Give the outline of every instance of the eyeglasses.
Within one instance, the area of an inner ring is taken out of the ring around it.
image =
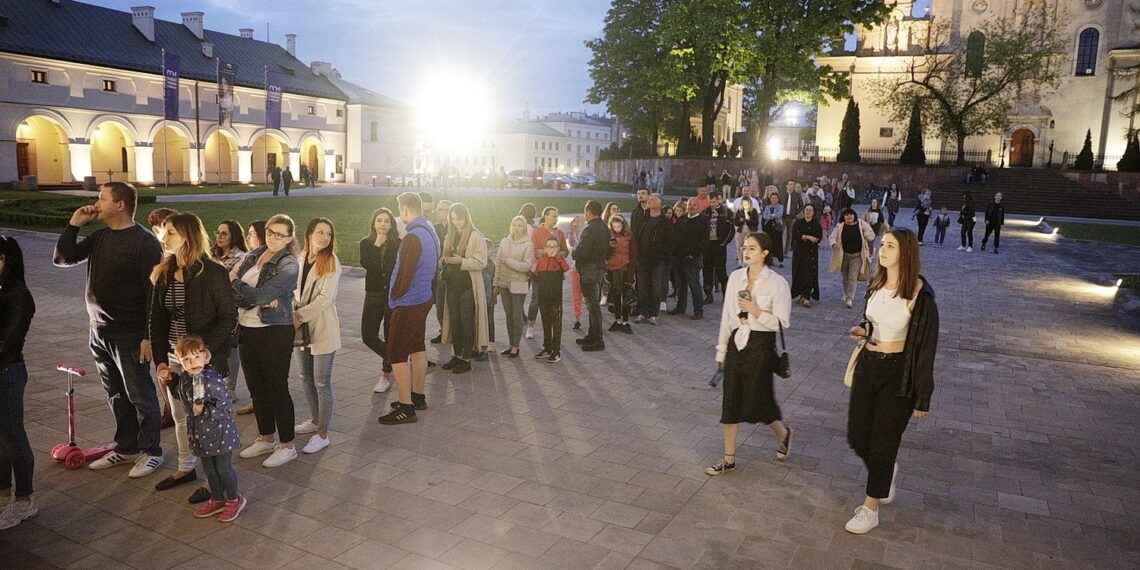
[[[218,230],[214,231],[214,236],[228,236],[230,232],[226,231],[217,231]]]
[[[266,237],[272,237],[278,239],[283,239],[292,237],[292,234],[287,234],[279,233],[270,229],[266,229]]]

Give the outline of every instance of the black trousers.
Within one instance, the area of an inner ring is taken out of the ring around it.
[[[929,215],[921,214],[917,214],[916,218],[918,223],[918,241],[920,242],[924,241],[924,237],[925,233],[930,217]]]
[[[581,287],[588,314],[588,331],[586,338],[594,342],[603,342],[602,321],[602,311],[600,305],[600,299],[605,268],[580,266],[579,270]]]
[[[961,225],[960,235],[961,241],[961,247],[972,247],[973,243],[973,233],[975,222],[967,221]]]
[[[361,335],[363,343],[376,354],[382,358],[382,372],[392,372],[391,364],[387,359],[386,341],[389,337],[390,317],[390,310],[388,306],[387,292],[366,292],[361,317]],[[383,326],[383,338],[379,337],[381,328]]]
[[[988,223],[987,222],[982,243],[983,249],[988,242],[991,232],[994,236],[994,244],[995,250],[1000,247],[1000,238],[1001,226]]]
[[[633,292],[626,282],[628,270],[622,270],[618,271],[608,271],[608,277],[610,284],[608,296],[608,300],[613,304],[615,317],[620,321],[627,321],[630,315],[629,302],[633,296]]]
[[[293,349],[294,328],[288,324],[252,328],[240,327],[240,356],[246,380],[254,406],[259,435],[268,436],[276,432],[281,443],[290,443],[294,438],[295,414],[294,405],[289,391],[288,380]]]
[[[540,303],[539,308],[542,320],[543,336],[543,344],[544,350],[560,355],[562,329],[563,307],[560,301],[558,304],[550,304]]]
[[[464,360],[470,360],[476,336],[475,331],[475,303],[471,286],[444,286],[445,290],[449,323],[449,333],[452,344],[454,356]],[[462,277],[466,278],[466,271]]]
[[[727,246],[722,245],[718,242],[711,241],[706,244],[703,261],[703,276],[704,290],[706,294],[710,294],[713,289],[715,284],[719,283],[722,294],[726,288],[728,277],[726,268],[727,252]]]
[[[686,310],[687,302],[686,293],[691,294],[695,313],[703,313],[703,299],[700,281],[702,269],[702,256],[685,258],[674,258],[674,276],[676,280],[677,300],[675,310],[682,313]]]
[[[912,398],[897,395],[900,387],[903,367],[903,353],[883,354],[864,350],[859,356],[854,373],[849,402],[847,437],[849,445],[863,461],[868,471],[866,490],[867,496],[880,499],[888,496],[899,447],[914,407]]]

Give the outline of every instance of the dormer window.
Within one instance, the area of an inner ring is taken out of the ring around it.
[[[117,92],[116,85],[116,80],[104,79],[103,82],[103,91],[108,92]]]
[[[31,70],[31,81],[34,83],[47,84],[47,76],[45,71],[39,70]]]

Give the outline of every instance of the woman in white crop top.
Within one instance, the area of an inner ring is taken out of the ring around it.
[[[848,532],[862,535],[877,526],[879,505],[893,501],[898,467],[896,460],[901,439],[911,417],[918,419],[926,416],[932,389],[933,354],[937,341],[937,311],[931,290],[919,273],[921,263],[917,238],[909,229],[901,228],[885,234],[878,253],[879,269],[869,284],[863,324],[850,329],[851,336],[863,343],[855,359],[851,382],[847,434],[849,445],[863,461],[868,470],[865,500],[845,527]]]
[[[724,370],[723,394],[721,423],[724,431],[724,457],[704,471],[711,476],[721,475],[735,468],[735,449],[739,422],[764,423],[770,427],[779,440],[776,456],[778,460],[785,460],[790,450],[791,429],[784,425],[780,409],[774,395],[773,374],[778,359],[776,337],[780,328],[790,326],[791,291],[785,279],[769,268],[773,264],[771,238],[765,233],[752,233],[744,240],[741,250],[746,266],[733,272],[726,287],[719,332],[716,361]]]

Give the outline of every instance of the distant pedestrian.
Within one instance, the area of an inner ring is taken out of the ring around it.
[[[957,251],[973,252],[973,231],[976,224],[976,210],[971,192],[968,191],[963,193],[963,205],[960,210],[957,222],[960,224],[960,233],[961,243]]]
[[[660,304],[665,302],[668,294],[667,262],[670,254],[673,224],[670,217],[662,208],[662,198],[658,193],[648,197],[647,203],[648,209],[639,229],[633,235],[637,253],[636,262],[636,279],[638,295],[638,316],[635,322],[641,322],[647,319],[652,324],[657,324],[660,312]]]
[[[793,252],[792,284],[791,291],[792,296],[796,298],[796,303],[805,307],[811,307],[811,300],[819,300],[818,262],[818,248],[823,236],[822,229],[814,215],[814,207],[809,204],[804,208],[804,218],[797,220],[792,230],[794,247]]]
[[[559,210],[554,207],[547,207],[542,210],[542,216],[538,226],[530,227],[530,218],[525,217],[530,211],[524,211],[521,215],[528,220],[527,233],[532,242],[534,254],[536,260],[545,256],[545,242],[548,237],[555,237],[561,245],[556,254],[564,258],[569,255],[569,246],[563,232],[557,228],[559,217]],[[526,334],[528,339],[534,337],[534,323],[538,320],[540,304],[537,293],[537,283],[531,283],[532,294],[525,318],[529,325]]]
[[[655,178],[654,186],[656,193],[663,193],[665,185],[665,173],[663,172],[663,168],[658,168]]]
[[[745,187],[743,196],[738,199],[738,204],[733,217],[733,224],[736,230],[735,240],[737,245],[736,250],[738,262],[738,267],[743,267],[742,249],[745,239],[752,233],[760,230],[762,220],[761,211],[756,207],[754,202],[748,195],[749,189]],[[783,212],[776,195],[775,204],[779,209],[778,220],[782,226]]]
[[[786,229],[783,222],[787,219],[783,206],[779,202],[778,194],[774,192],[768,196],[768,203],[764,208],[763,213],[760,217],[763,231],[770,238],[772,245],[768,254],[772,259],[777,260],[779,267],[783,267],[784,259],[784,233]],[[741,246],[745,243],[740,239]]]
[[[734,234],[732,223],[732,213],[723,203],[723,195],[719,192],[715,191],[710,194],[710,204],[703,214],[707,222],[707,231],[704,237],[703,264],[704,304],[712,304],[714,290],[719,290],[723,296],[728,281],[727,266],[727,244],[732,241]]]
[[[629,323],[630,309],[634,278],[634,268],[636,264],[636,243],[629,231],[628,223],[623,216],[618,215],[611,218],[609,225],[611,232],[610,246],[611,252],[606,262],[607,277],[610,284],[608,298],[614,305],[615,321],[608,330],[612,332],[624,332],[632,335],[632,329]]]
[[[271,179],[273,187],[273,196],[278,196],[281,189],[282,175],[282,169],[279,167],[274,167],[269,172]]]
[[[993,253],[998,255],[1000,244],[1000,233],[1005,220],[1005,207],[1002,203],[1003,194],[999,192],[994,195],[993,202],[987,206],[985,214],[985,231],[980,250],[985,251],[991,232],[994,236],[994,244]]]
[[[677,302],[674,309],[669,311],[670,315],[685,315],[687,304],[687,294],[691,294],[693,306],[692,320],[703,319],[703,304],[704,298],[700,282],[703,266],[704,243],[709,236],[708,223],[700,212],[696,198],[690,198],[687,203],[686,215],[675,224],[673,231],[674,276],[677,283]]]
[[[902,198],[901,193],[896,183],[892,183],[884,198],[883,208],[887,213],[887,221],[890,227],[894,228],[896,217],[900,208]]]
[[[281,181],[284,193],[287,198],[293,181],[293,176],[289,168],[287,166],[281,174]]]
[[[869,224],[876,237],[883,234],[890,229],[890,225],[885,226],[886,222],[884,218],[884,213],[879,204],[878,199],[872,199],[870,205],[864,215],[862,220]]]
[[[935,245],[940,248],[943,245],[950,222],[950,218],[946,207],[942,207],[940,213],[934,220],[935,234]]]
[[[221,222],[215,232],[214,244],[211,248],[211,253],[214,259],[223,265],[227,272],[233,270],[241,261],[249,249],[246,242],[241,224],[235,220],[229,219]],[[236,391],[240,367],[240,359],[237,346],[237,335],[233,333],[227,364],[228,371],[226,378],[230,393],[231,400],[236,401]],[[236,334],[236,320],[234,330]]]
[[[567,260],[570,264],[570,268],[569,276],[571,283],[571,292],[572,308],[574,320],[573,331],[579,331],[581,327],[580,321],[582,312],[583,296],[581,287],[580,276],[577,270],[575,261],[572,256],[568,256]],[[571,251],[576,250],[579,244],[582,230],[582,219],[578,216],[574,216],[571,220],[567,240]]]
[[[925,232],[930,218],[933,214],[931,192],[929,188],[924,188],[917,199],[917,204],[912,217],[916,218],[918,223],[918,240],[919,246],[923,246]]]
[[[834,229],[829,238],[831,257],[828,270],[833,273],[839,272],[842,278],[843,290],[843,301],[847,308],[852,308],[856,289],[858,282],[867,280],[871,267],[871,250],[876,235],[868,222],[858,219],[854,210],[848,209],[842,212],[841,221]]]

